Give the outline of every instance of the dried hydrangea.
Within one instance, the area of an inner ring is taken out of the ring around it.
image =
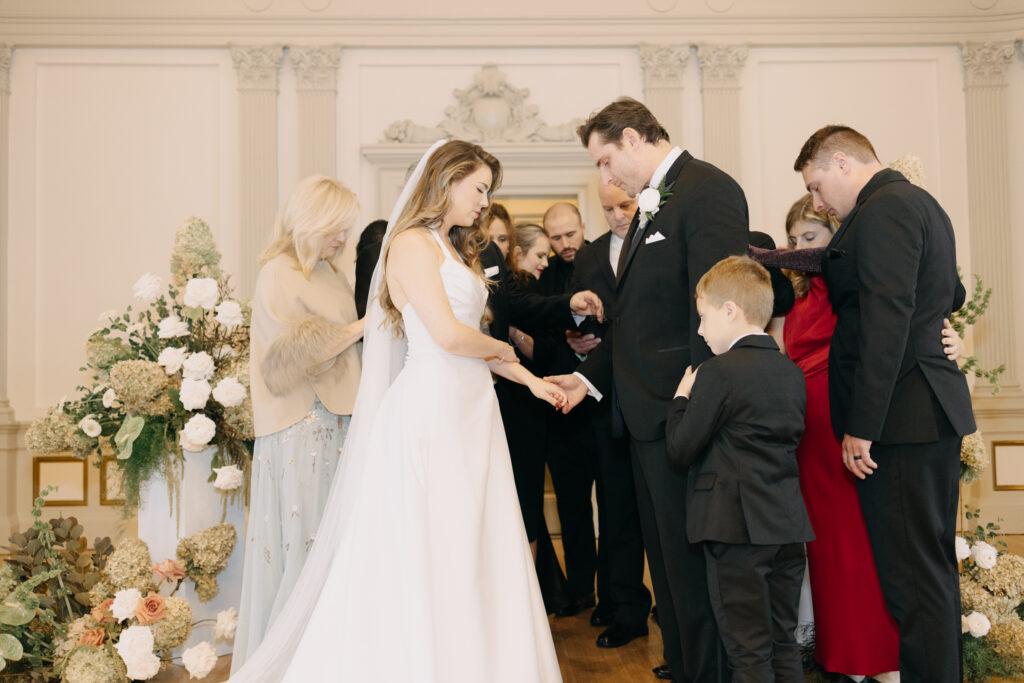
[[[65,657],[74,650],[77,645],[79,640],[85,631],[95,626],[95,622],[87,617],[81,617],[68,624],[67,634],[64,638],[56,642],[54,650],[54,661],[59,661]]]
[[[155,362],[144,360],[127,360],[116,363],[110,370],[109,383],[123,403],[128,414],[139,415],[159,415],[168,413],[172,406],[166,393],[167,377],[163,368]]]
[[[1018,603],[1012,603],[1007,597],[994,595],[979,583],[968,577],[961,577],[961,594],[962,612],[966,614],[972,611],[978,611],[994,617],[1011,613],[1016,607]]]
[[[986,468],[988,464],[987,452],[981,433],[977,431],[964,437],[962,441],[961,452],[961,478],[964,483],[971,483],[977,480],[980,475]]]
[[[74,429],[68,436],[66,443],[66,450],[70,450],[75,457],[84,458],[90,453],[97,450],[99,446],[99,442],[97,438],[90,437],[80,429]]]
[[[95,646],[85,645],[77,647],[69,658],[61,679],[62,683],[127,683],[126,667],[120,658],[106,648],[99,648]]]
[[[124,538],[108,558],[105,568],[106,578],[114,592],[134,588],[145,594],[152,590],[156,590],[152,575],[152,562],[149,549],[145,542],[136,538]]]
[[[130,359],[136,355],[129,346],[125,344],[119,339],[105,336],[101,333],[96,333],[90,337],[86,344],[86,354],[89,365],[98,370],[108,370],[118,361]]]
[[[238,406],[224,409],[222,414],[225,432],[229,437],[241,440],[251,441],[255,438],[254,431],[251,397],[247,396],[245,400]]]
[[[1024,597],[1024,559],[1019,556],[1005,553],[991,569],[979,569],[976,581],[995,596],[1007,598],[1012,604],[1020,604]]]
[[[221,254],[217,248],[210,227],[199,218],[191,217],[183,222],[176,232],[171,256],[170,267],[173,283],[179,288],[183,288],[189,279],[196,277],[220,278],[222,273],[219,265]]]
[[[27,449],[35,453],[50,453],[63,452],[69,450],[69,438],[77,429],[73,419],[57,407],[51,407],[45,415],[32,423],[26,432],[25,440]]]
[[[1019,675],[1024,672],[1024,622],[1015,616],[994,622],[986,637],[988,643],[1004,663],[1013,668],[1008,673]]]
[[[919,187],[924,187],[925,179],[925,174],[923,164],[920,158],[912,154],[907,154],[894,160],[889,164],[889,168],[897,171],[903,174],[909,182]]]
[[[196,584],[197,595],[202,603],[217,595],[218,589],[215,576],[225,568],[237,540],[237,534],[233,525],[225,523],[202,530],[179,542],[176,553],[185,565],[188,575]]]
[[[163,619],[149,626],[153,634],[154,640],[154,650],[170,650],[186,642],[191,634],[193,618],[193,612],[188,602],[182,598],[174,597],[167,597],[164,604],[165,614]]]
[[[106,578],[102,578],[95,583],[88,593],[89,597],[89,604],[94,607],[99,605],[112,596],[115,590],[108,582]]]
[[[14,568],[11,564],[5,561],[0,561],[0,599],[4,598],[21,583]]]

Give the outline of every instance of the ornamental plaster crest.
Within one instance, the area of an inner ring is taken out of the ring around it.
[[[962,60],[965,68],[966,84],[970,86],[993,85],[1002,85],[1006,83],[1005,76],[1007,68],[1012,61],[1016,53],[1016,44],[1012,42],[997,43],[989,42],[982,43],[966,43],[961,46]]]
[[[748,55],[748,48],[744,45],[709,45],[705,44],[699,46],[697,52],[702,75],[703,86],[734,86],[738,84],[738,77]]]
[[[505,142],[517,143],[570,142],[575,141],[575,128],[582,122],[578,118],[561,125],[551,127],[538,117],[538,106],[526,102],[530,92],[528,88],[516,88],[507,82],[506,75],[493,64],[485,64],[474,77],[472,86],[464,90],[457,89],[452,92],[458,103],[445,109],[445,119],[433,127],[421,126],[408,119],[394,122],[387,127],[384,133],[384,142],[407,143],[430,142],[445,137],[482,143]]]

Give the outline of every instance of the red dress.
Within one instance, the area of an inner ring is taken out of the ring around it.
[[[807,556],[815,622],[816,659],[827,671],[847,674],[866,675],[899,670],[897,625],[884,602],[856,487],[856,478],[843,466],[840,443],[832,431],[829,411],[828,366],[829,345],[836,322],[823,278],[814,275],[810,291],[797,301],[784,321],[784,339],[787,355],[805,371],[807,402],[804,434],[797,450],[801,488],[816,540],[807,544]]]

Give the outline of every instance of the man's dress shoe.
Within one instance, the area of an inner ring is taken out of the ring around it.
[[[630,642],[635,638],[648,635],[648,628],[644,625],[640,627],[632,627],[617,622],[601,633],[596,642],[597,646],[603,648],[617,648],[625,645]]]
[[[672,680],[672,673],[668,665],[666,664],[654,668],[653,672],[656,678],[664,680]]]

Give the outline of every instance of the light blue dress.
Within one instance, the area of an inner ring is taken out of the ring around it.
[[[239,619],[234,641],[232,671],[237,670],[261,642],[270,622],[278,613],[288,598],[301,571],[314,538],[331,486],[351,416],[336,416],[315,398],[312,409],[302,420],[280,431],[256,439],[252,466],[249,514],[245,547],[244,572],[239,610]]]

